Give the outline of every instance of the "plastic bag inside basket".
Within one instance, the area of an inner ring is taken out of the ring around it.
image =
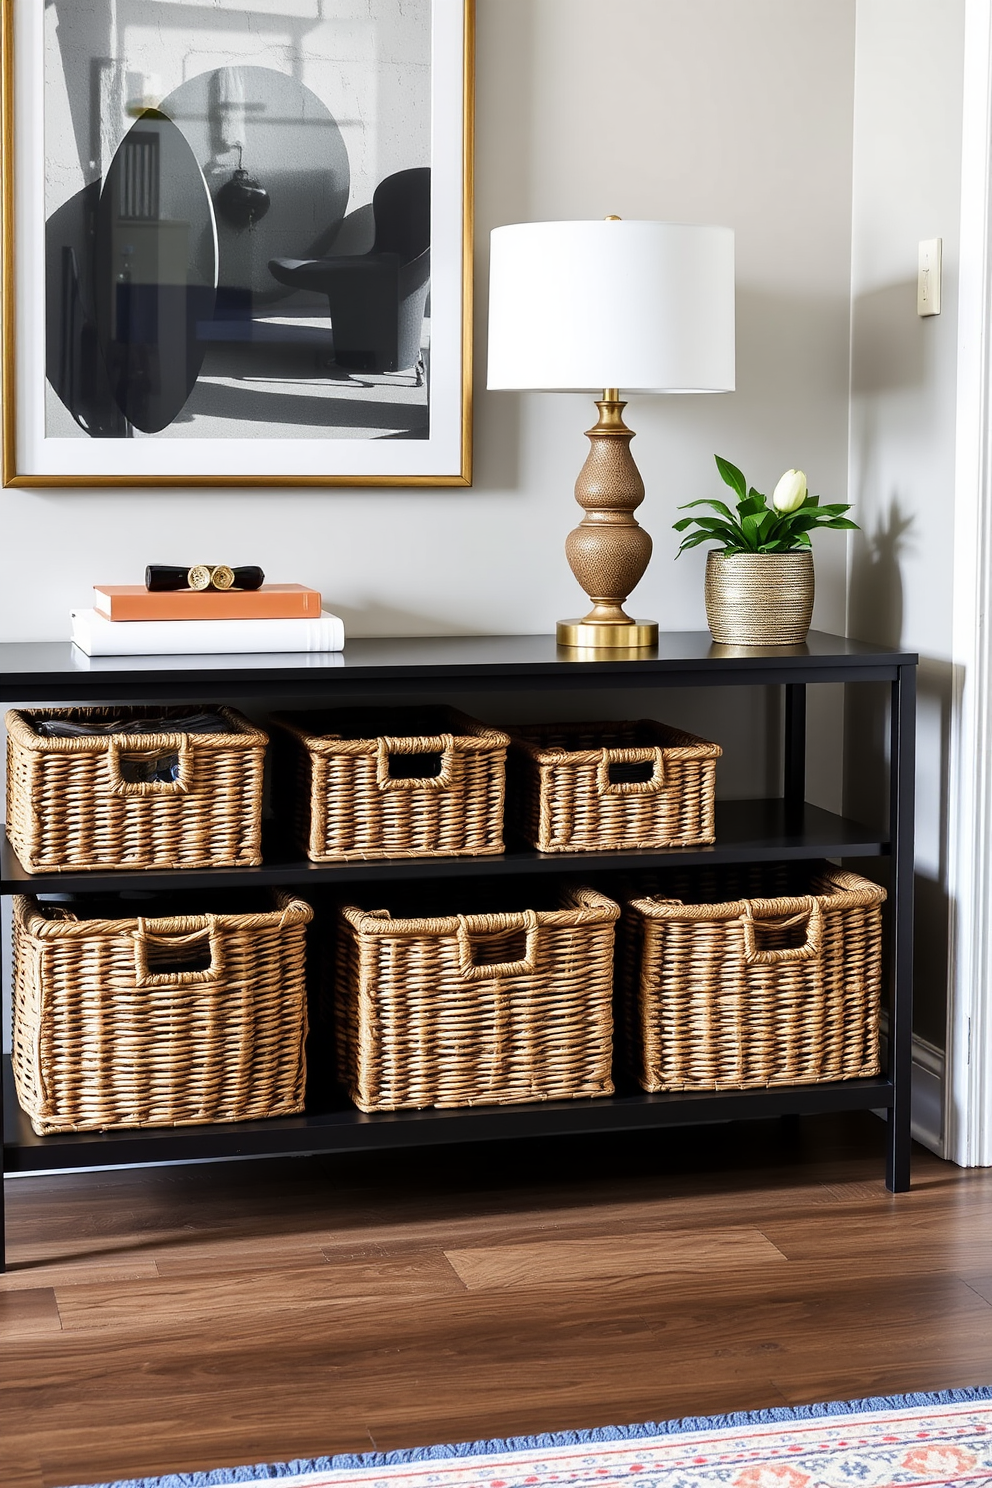
[[[144,735],[166,733],[234,733],[234,726],[218,713],[204,711],[176,717],[161,715],[139,718],[123,718],[102,722],[40,715],[31,717],[30,721],[35,732],[42,737],[98,737],[110,735]]]

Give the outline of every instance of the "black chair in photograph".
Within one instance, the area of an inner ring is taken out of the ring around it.
[[[270,260],[269,270],[279,282],[290,287],[320,292],[328,298],[336,364],[345,369],[377,373],[401,371],[416,367],[420,381],[421,335],[430,274],[430,168],[405,169],[382,180],[371,201],[376,233],[371,251],[361,255],[331,256],[302,260],[283,258]]]

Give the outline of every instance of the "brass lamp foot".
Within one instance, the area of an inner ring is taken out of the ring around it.
[[[601,624],[580,619],[560,620],[556,628],[556,638],[559,645],[605,650],[626,649],[641,649],[657,645],[658,639],[658,622],[646,620],[630,620],[624,624]]]

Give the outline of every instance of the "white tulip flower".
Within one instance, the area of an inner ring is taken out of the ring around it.
[[[782,514],[792,513],[802,505],[807,495],[807,484],[804,472],[800,470],[790,469],[782,475],[773,492],[772,503],[775,509]]]

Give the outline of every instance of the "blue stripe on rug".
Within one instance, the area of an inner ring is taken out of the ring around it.
[[[266,1482],[309,1472],[387,1467],[418,1462],[500,1454],[533,1449],[582,1445],[736,1427],[880,1411],[936,1406],[992,1399],[992,1385],[971,1388],[878,1397],[791,1407],[773,1407],[755,1411],[571,1431],[357,1454],[344,1454],[307,1460],[216,1469],[87,1485],[73,1485],[73,1488],[222,1488],[231,1484]]]

